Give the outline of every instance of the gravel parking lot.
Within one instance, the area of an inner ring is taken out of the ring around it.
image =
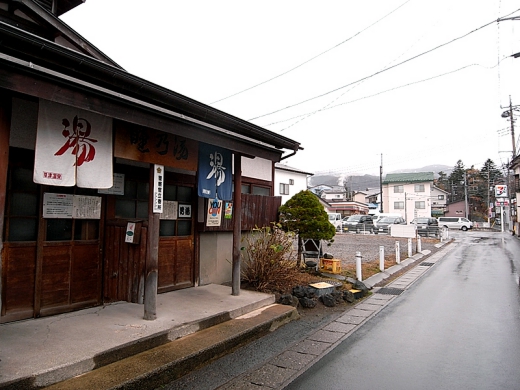
[[[323,247],[323,252],[332,254],[337,259],[341,259],[343,264],[355,263],[355,256],[357,251],[361,252],[363,262],[379,260],[379,247],[384,245],[385,258],[391,255],[395,256],[395,243],[399,240],[401,260],[408,258],[408,238],[402,238],[392,237],[388,235],[384,235],[345,233],[337,233],[334,238],[334,242],[329,246],[324,242],[322,243]],[[421,237],[421,244],[422,250],[435,250],[437,249],[433,246],[441,241],[439,239],[427,238]],[[415,254],[417,249],[417,241],[414,237],[412,240],[412,246],[413,254]]]

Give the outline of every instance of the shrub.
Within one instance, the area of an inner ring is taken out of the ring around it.
[[[259,291],[272,293],[277,292],[284,292],[300,272],[293,257],[293,234],[285,232],[277,224],[273,224],[273,226],[253,229],[250,235],[244,238],[245,242],[242,254],[242,264],[241,271],[243,281],[247,282],[249,286]]]

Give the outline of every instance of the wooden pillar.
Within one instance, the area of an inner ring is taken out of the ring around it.
[[[149,192],[148,223],[148,230],[146,258],[146,267],[144,299],[144,320],[155,320],[157,316],[156,309],[158,282],[158,256],[160,215],[153,212],[154,196],[154,166],[152,163],[150,167]]]
[[[240,254],[241,240],[241,194],[242,181],[241,172],[241,155],[237,153],[234,153],[234,183],[233,226],[233,250],[232,273],[232,295],[237,296],[240,294],[241,271],[240,267],[241,253]]]
[[[0,99],[0,145],[3,145],[0,148],[0,313],[2,309],[1,299],[2,283],[3,278],[2,275],[2,265],[3,261],[2,256],[3,241],[2,234],[4,230],[4,213],[6,200],[7,184],[7,179],[9,156],[9,144],[11,121],[11,103],[12,101],[11,96],[3,91],[4,95]]]

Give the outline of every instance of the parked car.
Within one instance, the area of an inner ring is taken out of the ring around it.
[[[402,225],[406,225],[406,221],[401,217],[383,217],[383,218],[379,220],[376,227],[374,231],[376,235],[377,234],[379,233],[384,234],[390,234],[392,225],[400,224]]]
[[[439,225],[448,228],[459,229],[465,231],[469,230],[467,229],[472,229],[474,223],[470,221],[466,218],[460,217],[439,217],[438,220]]]
[[[421,218],[416,218],[412,220],[410,224],[416,224],[417,232],[420,236],[429,237],[439,237],[440,234],[438,221],[436,218],[420,217]]]
[[[355,232],[357,233],[366,232],[374,233],[374,226],[372,216],[368,215],[361,215],[353,215],[348,217],[346,221],[343,224],[343,232]]]
[[[401,217],[401,215],[400,214],[392,213],[380,213],[372,217],[374,225],[377,229],[379,221],[386,217]]]

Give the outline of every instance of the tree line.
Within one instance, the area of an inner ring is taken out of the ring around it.
[[[452,203],[465,200],[467,195],[469,213],[472,220],[480,220],[485,221],[488,217],[488,203],[495,203],[495,197],[494,186],[498,184],[507,184],[508,178],[502,169],[498,167],[491,159],[487,159],[480,169],[474,167],[466,168],[462,160],[458,160],[452,171],[449,175],[442,171],[438,173],[439,177],[435,181],[436,186],[448,192],[448,203]]]

